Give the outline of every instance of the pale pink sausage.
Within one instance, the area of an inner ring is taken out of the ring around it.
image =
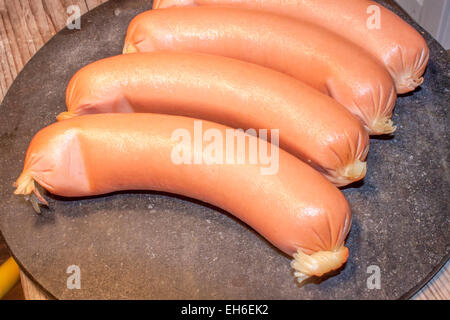
[[[41,198],[35,187],[35,181],[53,194],[70,197],[99,195],[121,190],[155,190],[179,194],[215,205],[231,213],[252,227],[281,250],[294,257],[292,264],[298,277],[320,275],[338,268],[348,259],[348,249],[343,245],[351,224],[351,215],[349,206],[342,193],[319,173],[290,154],[254,136],[245,135],[244,159],[249,159],[250,147],[255,142],[259,148],[266,147],[270,154],[278,153],[278,170],[270,174],[261,174],[266,165],[260,162],[252,163],[247,160],[240,164],[238,159],[241,155],[236,143],[230,162],[210,161],[206,147],[198,148],[195,143],[198,132],[198,120],[204,138],[207,132],[224,137],[231,128],[211,122],[170,115],[148,114],[98,114],[81,116],[55,123],[39,131],[33,139],[27,152],[23,171],[16,183],[16,195],[36,194]],[[181,151],[190,155],[191,163],[174,161],[181,155]],[[222,150],[224,157],[228,155],[227,145],[223,144],[215,150]],[[180,149],[180,141],[185,141]],[[197,158],[204,162],[195,162]]]
[[[396,99],[396,94],[393,80],[382,64],[364,50],[347,40],[323,28],[287,17],[256,11],[230,8],[204,7],[171,8],[162,10],[150,10],[139,15],[131,21],[126,38],[124,52],[145,52],[163,50],[190,51],[220,55],[258,64],[286,73],[329,95],[346,107],[366,126],[370,134],[384,134],[393,132],[395,128],[390,120]]]
[[[166,52],[155,52],[121,55],[97,61],[79,70],[71,80],[67,89],[66,100],[68,111],[58,115],[59,120],[83,114],[117,112],[147,112],[182,115],[205,119],[247,130],[278,129],[280,146],[319,170],[336,185],[342,186],[363,178],[366,172],[365,158],[369,147],[369,136],[357,119],[341,105],[329,97],[291,77],[273,70],[238,60],[218,56],[192,53]]]
[[[289,16],[307,22],[313,23],[336,33],[362,47],[383,63],[394,79],[398,93],[405,93],[413,90],[423,82],[423,76],[429,57],[429,49],[423,37],[412,27],[391,11],[376,2],[367,0],[233,0],[154,0],[153,9],[175,6],[216,5],[223,5],[241,8],[260,10]]]

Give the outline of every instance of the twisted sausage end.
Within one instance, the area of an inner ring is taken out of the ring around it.
[[[130,43],[125,43],[123,51],[123,54],[127,54],[134,53],[138,52],[137,48],[133,45]]]
[[[337,175],[327,176],[332,183],[338,187],[347,185],[353,182],[358,181],[364,178],[366,174],[367,170],[367,163],[358,159],[357,158],[354,162],[347,165],[339,169]]]
[[[39,192],[35,185],[35,182],[31,174],[27,172],[23,172],[19,177],[14,184],[14,186],[16,189],[14,192],[15,195],[24,195],[26,199],[30,201],[34,209],[38,213],[40,213],[39,204],[42,204],[48,206],[48,203],[45,199]],[[30,197],[31,193],[34,197]]]
[[[57,120],[60,121],[73,118],[73,117],[77,116],[77,115],[71,112],[67,111],[68,112],[62,112],[57,116]]]
[[[394,126],[393,122],[390,118],[386,117],[383,117],[383,118],[375,120],[371,128],[370,129],[370,134],[373,135],[378,135],[389,134],[393,133],[396,129],[396,126]]]
[[[424,79],[423,77],[416,78],[414,77],[410,77],[406,78],[400,79],[396,86],[397,93],[400,94],[406,93],[414,90],[423,83]]]
[[[313,276],[317,276],[319,277],[327,273],[339,268],[347,261],[349,253],[348,248],[343,245],[339,248],[332,251],[319,251],[309,255],[303,253],[299,248],[293,256],[294,258],[291,263],[291,267],[295,270],[294,274],[298,281],[301,282],[307,278]]]

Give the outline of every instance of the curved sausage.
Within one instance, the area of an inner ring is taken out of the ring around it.
[[[423,82],[423,76],[429,57],[429,49],[423,37],[412,27],[395,14],[381,5],[369,0],[295,0],[291,1],[275,0],[156,0],[153,5],[154,9],[174,6],[211,5],[221,5],[272,12],[292,17],[307,22],[313,23],[329,30],[335,32],[365,49],[385,65],[395,82],[397,93],[405,93],[413,90]]]
[[[224,143],[215,150],[222,150],[225,156],[232,160],[225,163],[218,161],[196,162],[197,157],[208,160],[206,149],[212,142],[199,149],[196,122],[201,121],[200,134],[205,138],[208,132],[217,138],[224,137],[231,128],[211,122],[178,116],[142,113],[138,114],[106,114],[86,115],[55,123],[39,131],[33,139],[27,152],[23,171],[16,183],[18,195],[36,193],[35,181],[53,194],[70,197],[99,195],[121,190],[155,190],[179,194],[209,203],[228,211],[249,225],[282,251],[295,257],[292,263],[298,277],[321,275],[338,268],[348,259],[348,249],[343,245],[351,224],[351,215],[348,203],[341,192],[319,173],[290,154],[265,141],[250,135],[245,135],[245,161],[240,164],[239,159],[242,155],[237,147],[230,148]],[[259,161],[253,164],[248,160],[252,144],[257,142],[258,148],[267,148],[268,153],[278,153],[278,171],[273,174],[262,174],[262,170],[266,165]],[[174,161],[174,152],[178,155],[180,150],[191,155],[192,163]],[[185,141],[182,147],[178,149],[180,136]],[[174,136],[180,129],[184,134]],[[230,156],[229,150],[234,150]]]
[[[306,23],[302,23],[288,17],[242,9],[214,7],[186,7],[160,10],[152,10],[142,13],[133,19],[129,26],[124,49],[124,53],[170,50],[193,51],[226,56],[266,66],[292,76],[331,96],[351,111],[368,129],[370,134],[387,134],[395,130],[390,119],[396,98],[395,88],[391,77],[384,67],[362,49],[348,41],[322,28]]]
[[[242,129],[279,129],[281,147],[323,172],[335,185],[342,186],[363,178],[366,171],[365,159],[369,146],[368,134],[359,122],[341,105],[329,97],[289,76],[267,68],[237,60],[218,56],[192,53],[162,52],[121,55],[94,62],[78,71],[70,82],[66,92],[66,102],[68,110],[57,117],[60,120],[83,114],[121,112],[146,112],[181,115],[209,120]]]

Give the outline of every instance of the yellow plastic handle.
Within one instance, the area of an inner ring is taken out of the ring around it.
[[[19,268],[17,264],[11,256],[7,261],[0,266],[0,300],[16,285],[20,278],[20,273]]]

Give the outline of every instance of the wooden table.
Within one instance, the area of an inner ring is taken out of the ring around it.
[[[78,5],[82,14],[109,0],[0,0],[0,101],[2,100],[8,89],[17,75],[27,62],[56,32],[65,27],[68,17],[67,8],[72,5]],[[450,299],[450,272],[449,263],[413,298],[423,300],[430,299]],[[49,297],[36,286],[25,274],[21,272],[21,282],[26,299],[48,299]],[[5,250],[0,243],[0,258],[6,260]],[[1,259],[0,263],[5,262]]]

